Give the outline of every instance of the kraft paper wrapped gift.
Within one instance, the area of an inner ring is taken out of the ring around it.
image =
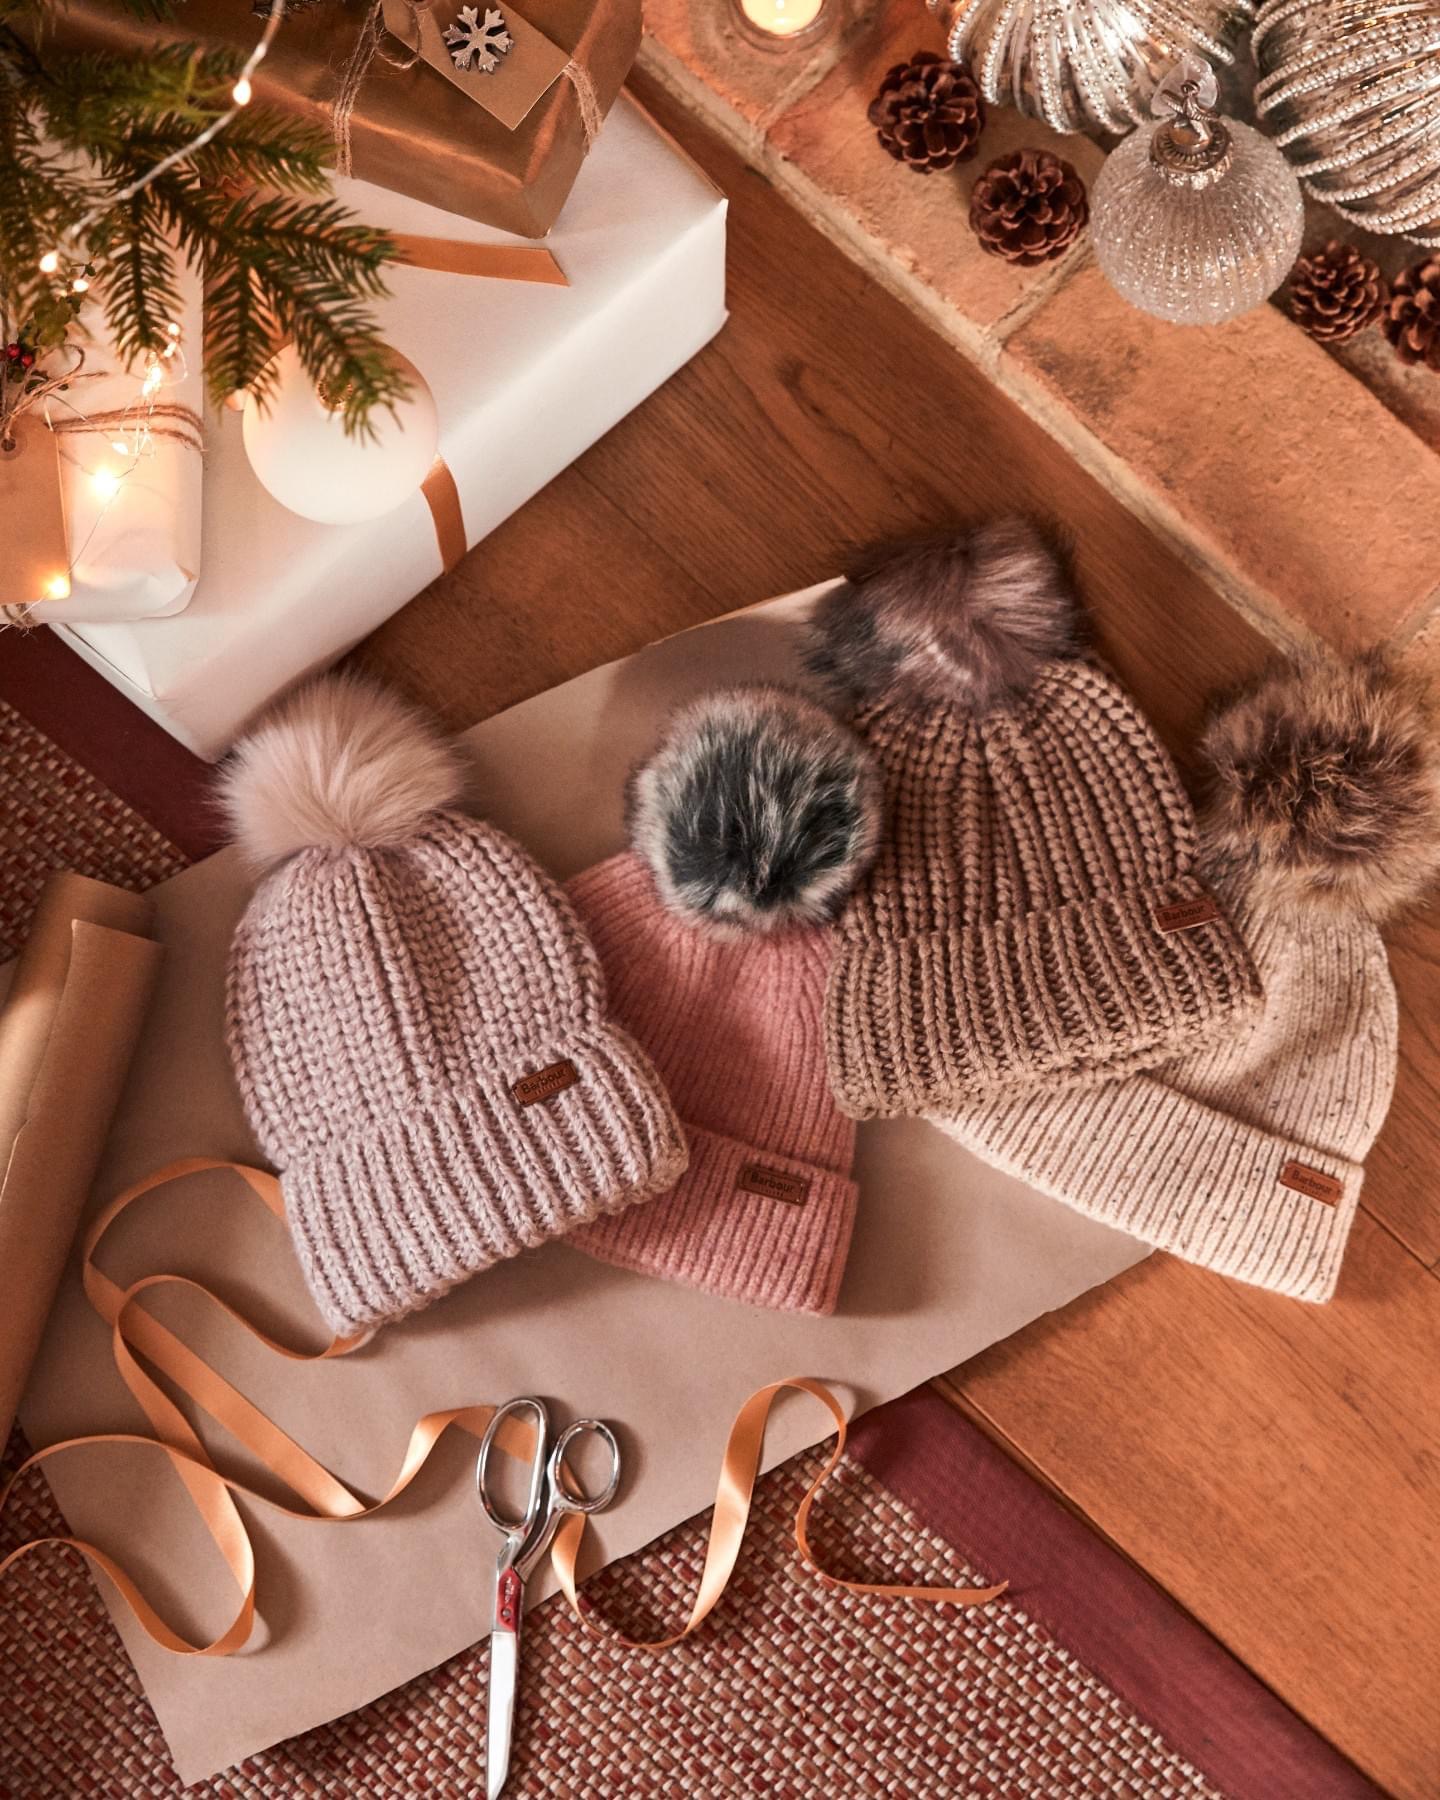
[[[474,545],[657,388],[717,332],[725,319],[725,199],[644,112],[625,96],[613,111],[549,244],[570,284],[554,287],[397,268],[382,315],[387,339],[418,366],[433,388],[439,411],[440,449],[459,486],[467,544]],[[264,493],[244,456],[239,416],[224,411],[209,421],[202,579],[189,607],[174,619],[63,630],[66,641],[174,736],[205,758],[222,755],[245,719],[288,683],[329,663],[395,612],[442,571],[434,524],[421,493],[363,526],[326,526],[298,518]],[[375,222],[409,234],[503,244],[515,239],[357,183],[338,188]]]
[[[467,218],[535,238],[552,228],[586,159],[587,142],[615,101],[639,49],[641,0],[518,0],[501,6],[513,44],[492,70],[457,70],[443,42],[443,30],[454,22],[462,1],[330,0],[288,16],[253,81],[256,102],[288,113],[336,140],[336,170]],[[117,6],[112,0],[74,0],[58,10],[53,29],[61,42],[95,50],[134,53],[166,40],[249,51],[261,26],[246,0],[189,0],[159,21],[151,8]]]
[[[824,1318],[757,1310],[598,1263],[561,1241],[485,1271],[342,1361],[299,1369],[268,1355],[193,1296],[162,1290],[153,1309],[341,1479],[374,1496],[387,1490],[415,1419],[433,1409],[539,1393],[566,1419],[591,1414],[616,1424],[627,1471],[617,1504],[592,1522],[603,1561],[632,1552],[711,1503],[725,1434],[740,1403],[763,1382],[800,1373],[831,1382],[854,1413],[909,1389],[1139,1261],[1147,1249],[991,1170],[921,1121],[890,1121],[860,1127],[858,1221],[836,1315]],[[456,1435],[395,1506],[359,1524],[299,1522],[242,1501],[257,1544],[259,1624],[249,1646],[226,1659],[161,1652],[117,1609],[118,1623],[186,1782],[203,1777],[275,1741],[360,1705],[471,1644],[488,1629],[488,1575],[498,1544],[474,1497],[475,1441]],[[622,780],[673,705],[714,684],[750,678],[800,682],[794,630],[818,589],[680,635],[518,706],[468,734],[486,814],[565,878],[622,845]],[[226,851],[155,890],[157,934],[167,947],[145,1036],[94,1201],[181,1155],[252,1156],[221,1037],[223,975],[229,938],[248,894],[237,858]],[[208,1174],[139,1203],[102,1249],[102,1266],[117,1281],[171,1268],[205,1281],[280,1337],[322,1341],[285,1231],[228,1174]],[[119,1555],[180,1629],[209,1636],[233,1616],[236,1591],[163,1456],[127,1448],[70,1451],[45,1465],[72,1530]],[[140,1423],[113,1370],[108,1331],[90,1310],[71,1269],[20,1415],[33,1444]],[[813,1400],[785,1397],[767,1439],[767,1467],[827,1434],[830,1422]],[[533,1690],[522,1702],[562,1716],[570,1696]],[[210,1436],[224,1467],[255,1478],[233,1446]],[[548,1568],[532,1581],[533,1596],[550,1592]]]

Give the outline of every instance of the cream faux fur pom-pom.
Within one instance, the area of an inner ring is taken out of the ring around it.
[[[425,715],[377,683],[349,674],[318,678],[282,700],[242,738],[220,775],[219,799],[241,853],[255,870],[266,870],[305,849],[393,846],[412,836],[428,814],[458,805],[464,789],[465,768],[454,744],[441,735]]]

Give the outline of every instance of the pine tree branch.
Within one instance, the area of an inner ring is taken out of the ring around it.
[[[152,180],[131,201],[103,212],[76,253],[95,265],[90,286],[124,355],[164,349],[167,324],[178,309],[180,257],[196,263],[207,284],[206,369],[215,396],[266,380],[266,364],[278,340],[292,340],[308,375],[328,392],[346,394],[346,427],[364,433],[374,407],[395,405],[408,386],[378,334],[369,303],[385,295],[384,270],[395,254],[388,237],[359,223],[327,193],[329,142],[322,134],[252,108],[202,149]],[[31,28],[50,0],[0,0],[0,314],[26,309],[65,329],[59,306],[75,310],[68,289],[39,275],[39,259],[74,221],[152,171],[230,107],[230,89],[242,59],[237,52],[167,44],[140,58],[56,51]],[[66,171],[65,157],[95,171],[80,178]]]

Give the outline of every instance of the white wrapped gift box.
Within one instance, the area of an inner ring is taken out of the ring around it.
[[[415,363],[433,388],[439,412],[440,452],[458,484],[468,546],[477,543],[692,357],[724,323],[725,200],[703,174],[627,95],[610,116],[547,244],[569,281],[562,288],[397,267],[382,314],[386,339]],[[282,688],[329,663],[400,608],[442,571],[435,525],[422,493],[364,525],[314,524],[286,511],[262,489],[245,459],[239,415],[226,411],[208,420],[202,576],[190,605],[172,618],[56,626],[70,645],[184,744],[208,759],[222,755],[244,722]],[[506,244],[522,240],[362,183],[343,180],[336,188],[365,220],[411,235]]]

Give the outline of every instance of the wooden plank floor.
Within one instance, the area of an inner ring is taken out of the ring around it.
[[[1104,648],[1182,756],[1206,689],[1256,667],[1266,646],[1045,435],[795,216],[763,181],[641,83],[637,91],[731,197],[731,324],[703,355],[355,654],[362,663],[427,701],[458,727],[683,626],[831,574],[846,546],[909,528],[1016,507],[1053,514],[1072,533]],[[1405,1070],[1392,1120],[1376,1152],[1339,1299],[1321,1309],[1253,1292],[1160,1256],[949,1375],[945,1389],[1380,1784],[1414,1800],[1440,1795],[1440,1216],[1435,1198],[1440,931],[1428,923],[1399,934],[1394,962],[1403,997]]]

